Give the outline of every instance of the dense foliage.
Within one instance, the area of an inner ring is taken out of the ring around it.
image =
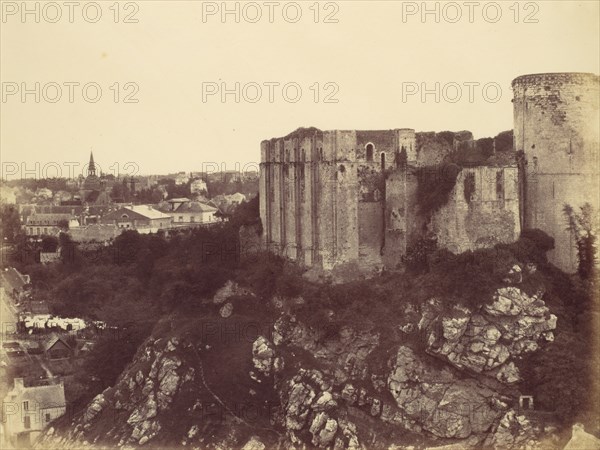
[[[580,207],[580,212],[578,213],[568,204],[564,205],[563,210],[568,222],[568,230],[571,231],[575,239],[578,252],[578,272],[582,279],[593,279],[594,273],[597,263],[596,237],[597,231],[594,227],[596,218],[591,204],[587,203]]]
[[[0,227],[2,240],[7,243],[14,243],[21,229],[20,219],[18,209],[15,205],[3,205],[0,206]]]
[[[272,254],[255,254],[241,260],[239,250],[239,227],[258,223],[258,202],[258,198],[239,206],[229,224],[167,237],[126,232],[107,247],[80,249],[61,234],[60,247],[73,249],[59,264],[44,266],[26,261],[16,261],[20,269],[32,276],[35,291],[49,300],[54,313],[81,316],[105,321],[119,331],[102,337],[85,364],[81,380],[95,380],[82,395],[88,397],[113,384],[140,344],[151,333],[168,332],[169,321],[184,317],[195,330],[213,294],[231,278],[254,293],[243,313],[257,321],[266,319],[274,297],[301,300],[288,303],[286,309],[304,323],[317,327],[328,324],[328,333],[337,334],[345,324],[369,325],[380,332],[385,344],[391,348],[405,338],[398,330],[399,319],[407,314],[407,308],[419,308],[430,299],[437,298],[448,308],[458,303],[475,309],[492,300],[492,296],[514,264],[533,264],[536,270],[519,286],[530,294],[544,291],[544,299],[558,319],[555,341],[519,362],[525,381],[519,390],[534,395],[539,408],[555,412],[565,425],[576,419],[589,423],[595,398],[587,387],[595,385],[596,344],[592,323],[598,316],[597,304],[589,297],[593,289],[589,283],[565,274],[549,264],[545,254],[554,247],[554,240],[540,230],[525,230],[517,242],[455,255],[435,247],[435,241],[425,238],[409,250],[405,263],[409,269],[404,273],[385,273],[380,277],[340,284],[310,282],[300,267]],[[429,183],[420,187],[421,206],[430,211],[443,200],[451,188],[437,185],[425,175]],[[457,168],[453,167],[447,170],[454,174]],[[25,240],[18,245],[30,245]]]
[[[447,203],[450,195],[455,186],[457,177],[460,171],[460,167],[452,163],[450,164],[443,164],[439,166],[427,166],[418,169],[416,174],[418,182],[416,195],[420,214],[426,217],[436,211]]]

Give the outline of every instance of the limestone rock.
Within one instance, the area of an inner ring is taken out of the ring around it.
[[[461,306],[456,306],[449,312],[444,312],[437,300],[430,301],[423,308],[419,326],[427,335],[427,352],[446,360],[458,369],[465,369],[492,377],[504,383],[511,384],[520,379],[513,361],[514,357],[535,351],[539,348],[540,342],[549,341],[553,338],[552,330],[556,328],[556,316],[552,315],[539,295],[530,296],[517,287],[508,286],[497,289],[492,302],[473,312]],[[518,269],[513,266],[513,273],[520,273]]]
[[[220,308],[219,313],[221,317],[226,318],[230,317],[233,311],[233,305],[231,302],[227,302],[229,303],[226,303]]]
[[[522,449],[535,450],[541,450],[541,447],[530,422],[525,416],[517,415],[514,410],[510,410],[501,419],[494,433],[488,439],[486,446],[496,450],[518,450]]]
[[[213,297],[213,303],[217,304],[221,304],[228,300],[231,297],[239,295],[248,295],[251,293],[246,289],[240,287],[238,283],[231,280],[228,280],[215,294]]]
[[[333,441],[338,428],[338,424],[336,420],[331,418],[324,412],[319,412],[314,418],[309,429],[310,433],[313,435],[312,441],[313,445],[320,447],[325,447]]]
[[[127,420],[127,424],[132,424],[145,421],[152,418],[156,417],[157,413],[157,405],[153,394],[147,397],[147,401],[135,408],[133,412]]]
[[[260,440],[257,436],[252,436],[248,442],[242,447],[242,450],[264,450],[266,446]]]
[[[274,357],[274,351],[269,341],[264,336],[259,336],[252,345],[253,363],[257,370],[265,375],[269,376],[273,367]]]
[[[490,400],[494,392],[473,380],[456,378],[448,369],[439,369],[429,366],[416,356],[414,352],[407,347],[400,347],[396,355],[390,361],[391,372],[388,378],[388,387],[402,413],[410,419],[421,422],[424,429],[439,437],[450,438],[467,438],[473,433],[484,433],[500,415],[493,406]]]
[[[308,384],[301,382],[296,383],[292,381],[290,388],[287,403],[285,407],[285,425],[288,430],[301,430],[305,425],[312,403],[316,396],[315,392]]]
[[[103,409],[106,404],[105,398],[103,394],[98,394],[92,401],[87,408],[85,413],[83,417],[84,422],[87,423],[93,420]]]

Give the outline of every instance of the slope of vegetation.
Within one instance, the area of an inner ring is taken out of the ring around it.
[[[287,311],[306,324],[318,327],[331,323],[329,333],[336,334],[346,324],[368,324],[381,333],[384,352],[399,343],[398,324],[409,306],[418,308],[431,298],[438,298],[449,308],[456,303],[476,308],[492,300],[492,294],[514,264],[535,264],[536,271],[520,287],[530,294],[543,291],[544,299],[558,319],[555,342],[520,362],[524,380],[521,391],[534,394],[538,407],[555,412],[568,427],[576,420],[584,421],[593,433],[593,413],[597,392],[591,388],[597,384],[597,349],[593,324],[598,316],[598,305],[591,296],[592,282],[583,282],[576,276],[568,276],[547,262],[545,253],[553,247],[553,240],[539,230],[524,231],[518,242],[458,255],[426,245],[415,260],[408,260],[405,274],[385,273],[378,278],[341,284],[319,284],[307,281],[303,269],[276,256],[259,253],[243,260],[239,258],[238,230],[241,225],[257,223],[258,201],[244,205],[229,224],[169,238],[126,232],[109,247],[91,254],[75,251],[70,259],[54,265],[21,265],[20,269],[32,275],[36,295],[47,298],[55,313],[81,316],[103,320],[119,328],[117,352],[113,336],[102,337],[78,378],[85,387],[77,404],[82,405],[101,390],[112,385],[133,356],[139,345],[152,333],[167,336],[175,330],[179,333],[197,333],[208,314],[215,316],[215,305],[210,302],[211,297],[228,280],[234,280],[254,294],[233,314],[247,322],[262,323],[275,320],[279,312],[272,307],[273,297],[303,299],[286,305]],[[244,340],[243,347],[228,346],[224,351],[227,355],[248,354],[252,340]],[[216,369],[208,375],[216,381],[225,374]]]

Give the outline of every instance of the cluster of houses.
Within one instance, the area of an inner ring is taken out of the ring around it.
[[[91,214],[87,211],[71,208],[71,212],[34,212],[27,217],[23,226],[26,234],[31,237],[50,236],[56,236],[62,231],[68,231],[74,241],[107,241],[117,236],[124,230],[136,230],[142,234],[155,233],[161,230],[168,230],[174,228],[192,228],[212,225],[222,221],[224,216],[217,207],[207,202],[192,200],[185,198],[176,198],[153,205],[120,205],[112,207],[107,207],[95,214]],[[244,197],[240,194],[235,198],[239,205],[239,196]]]
[[[19,308],[18,319],[18,323],[22,330],[46,330],[53,329],[67,331],[79,331],[85,329],[88,325],[86,321],[80,318],[65,318],[57,316],[51,314],[47,303],[42,300],[33,300],[30,295],[31,291],[31,284],[29,275],[21,274],[15,267],[7,267],[2,272],[2,279],[4,291],[15,301]],[[103,323],[97,321],[93,324],[95,328],[104,327]]]
[[[46,187],[40,187],[36,191],[31,204],[22,204],[18,205],[25,234],[31,237],[56,236],[62,231],[69,230],[73,240],[78,242],[95,241],[107,241],[115,237],[125,229],[136,230],[141,233],[154,233],[158,231],[184,227],[191,228],[214,224],[228,216],[221,207],[229,208],[228,199],[221,199],[218,204],[206,198],[208,193],[207,184],[198,174],[181,172],[173,175],[174,184],[178,186],[189,184],[190,192],[194,200],[187,198],[178,198],[153,204],[136,205],[127,202],[125,193],[113,192],[117,187],[135,193],[142,179],[126,178],[120,183],[113,177],[103,175],[91,153],[85,178],[82,173],[77,180],[67,180],[69,187],[78,191],[72,197],[67,191],[58,191],[54,193]],[[13,189],[8,188],[0,200],[16,204],[17,197]],[[156,184],[164,200],[168,195],[165,186]],[[158,182],[146,176],[146,187]],[[48,263],[57,255],[44,255]],[[245,198],[244,194],[236,194],[237,197],[229,202],[240,201],[239,196]]]
[[[2,383],[3,408],[0,414],[0,448],[29,448],[49,423],[65,414],[67,409],[65,393],[64,377],[73,373],[76,358],[90,351],[95,341],[86,328],[105,329],[107,324],[97,321],[88,323],[81,318],[64,318],[51,315],[46,302],[32,299],[30,277],[21,273],[13,267],[3,268],[0,274],[2,285],[2,299],[15,314],[19,326],[11,331],[6,327],[0,350],[0,377],[10,380],[7,370],[10,366],[17,375],[13,380],[13,385],[7,393]],[[84,329],[86,336],[80,334]]]

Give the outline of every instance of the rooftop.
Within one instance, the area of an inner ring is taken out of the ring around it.
[[[23,289],[23,287],[30,283],[29,276],[24,275],[14,268],[10,267],[2,272],[4,279],[11,289],[19,291]]]
[[[67,213],[34,213],[27,218],[27,224],[41,224],[45,223],[50,224],[55,224],[61,220],[70,220],[74,215]]]
[[[44,344],[44,350],[47,351],[53,347],[56,343],[60,341],[61,342],[67,347],[70,349],[70,346],[61,336],[54,334],[50,336],[50,337]]]
[[[33,409],[38,408],[63,407],[66,405],[63,383],[26,387],[22,378],[15,378],[13,390],[9,391],[6,397],[7,401],[13,401],[18,399],[18,401],[29,401],[32,403],[29,407]]]
[[[150,205],[135,205],[126,207],[125,208],[143,216],[150,219],[170,219],[170,216],[154,208]]]
[[[218,211],[218,209],[210,205],[201,202],[193,201],[194,202],[189,202],[181,204],[174,212],[214,212]]]

